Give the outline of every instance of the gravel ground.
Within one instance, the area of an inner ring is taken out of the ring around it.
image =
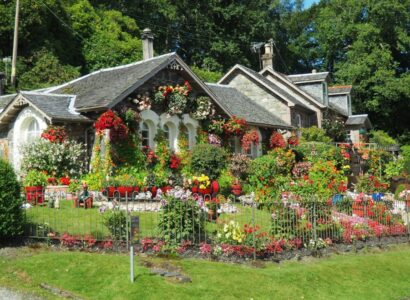
[[[25,294],[11,290],[6,288],[0,287],[0,300],[41,300],[41,298],[29,294]]]

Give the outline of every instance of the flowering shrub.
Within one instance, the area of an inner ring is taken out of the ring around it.
[[[364,175],[359,177],[359,179],[355,187],[357,191],[358,192],[371,193],[382,192],[386,192],[388,189],[389,185],[377,177],[373,175],[370,175],[366,174]]]
[[[170,157],[170,162],[169,167],[174,170],[178,169],[181,163],[181,159],[178,155],[174,154],[173,153]]]
[[[311,169],[312,164],[309,162],[300,162],[295,164],[292,170],[292,175],[297,178],[300,178],[304,176],[308,175],[310,167]]]
[[[253,130],[246,132],[243,136],[241,140],[241,144],[244,151],[248,152],[252,144],[258,145],[259,143],[259,136],[257,131],[256,130]]]
[[[271,148],[284,148],[286,147],[286,143],[284,138],[283,137],[279,132],[275,131],[274,131],[271,136],[269,140],[269,144]]]
[[[127,221],[127,217],[124,211],[120,211],[118,208],[114,208],[114,209],[104,212],[104,223],[107,227],[113,239],[118,240],[125,240],[127,236],[127,224],[126,226]]]
[[[221,141],[220,137],[215,134],[209,134],[208,137],[208,143],[212,145],[218,146],[219,148],[221,145]]]
[[[241,244],[243,243],[245,238],[245,234],[242,229],[238,223],[232,220],[230,222],[224,225],[223,230],[217,233],[217,236],[218,242],[222,243],[233,244]]]
[[[45,129],[41,135],[41,137],[53,143],[60,143],[64,142],[67,138],[67,134],[63,126],[50,126],[46,129]]]
[[[39,139],[31,143],[25,145],[22,149],[22,171],[26,172],[33,169],[43,171],[47,171],[48,174],[52,174],[57,177],[62,177],[67,175],[70,177],[77,177],[81,175],[83,171],[85,150],[84,145],[76,142],[67,140],[62,143],[51,143],[50,141],[43,139]]]
[[[247,155],[238,153],[237,154],[233,154],[230,160],[229,169],[235,177],[241,177],[248,172],[251,162],[251,160]]]

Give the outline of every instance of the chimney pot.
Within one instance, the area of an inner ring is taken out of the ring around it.
[[[312,73],[315,73],[313,74],[317,73],[317,70],[316,69],[312,69]]]
[[[142,33],[141,37],[142,41],[143,53],[143,58],[144,60],[152,58],[154,56],[153,45],[154,36],[153,35],[151,29],[147,28],[145,28]]]
[[[273,70],[273,40],[264,45],[265,52],[262,56],[261,58],[262,62],[262,68],[269,67],[271,67]]]

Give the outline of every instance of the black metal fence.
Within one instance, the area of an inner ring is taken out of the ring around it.
[[[194,195],[195,200],[179,199],[151,199],[150,195],[136,192],[124,193],[117,191],[104,195],[100,193],[92,193],[92,197],[85,198],[78,194],[71,194],[64,190],[55,189],[27,194],[24,206],[26,219],[25,235],[29,238],[60,242],[64,245],[82,245],[92,247],[109,247],[119,243],[126,246],[132,243],[140,245],[142,250],[155,250],[154,246],[176,245],[187,244],[200,247],[204,245],[222,245],[243,246],[254,254],[263,252],[273,245],[279,245],[296,248],[321,248],[333,244],[350,244],[360,241],[364,242],[385,237],[399,237],[410,240],[410,209],[405,202],[389,200],[374,201],[365,197],[360,200],[340,197],[336,197],[328,201],[313,198],[295,201],[282,199],[263,203],[254,203],[251,198],[232,198],[228,201],[210,206],[210,196]]]

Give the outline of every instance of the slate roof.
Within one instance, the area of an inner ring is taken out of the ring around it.
[[[10,95],[6,95],[0,96],[0,110],[4,109],[16,96],[18,94],[8,94]]]
[[[344,94],[349,94],[351,92],[352,88],[352,86],[350,85],[346,85],[344,86],[333,86],[328,88],[328,93],[329,95]]]
[[[31,102],[33,106],[40,110],[53,121],[62,120],[60,121],[82,122],[80,121],[86,122],[91,121],[86,117],[74,112],[70,111],[69,108],[70,103],[75,96],[69,95],[64,95],[48,94],[28,92],[21,92],[21,95],[30,102]]]
[[[294,83],[298,83],[309,82],[319,81],[321,82],[326,81],[329,75],[329,72],[320,72],[316,73],[312,73],[300,74],[289,75],[286,77]]]
[[[175,53],[170,53],[164,55],[122,66],[100,70],[87,75],[57,87],[51,88],[46,91],[55,94],[73,94],[77,96],[75,106],[79,110],[91,108],[106,108],[118,99],[131,88],[133,89],[137,88],[136,83],[143,84],[150,74],[165,64],[169,63],[176,57]]]
[[[349,116],[346,122],[346,125],[364,125],[368,119],[369,123],[370,121],[367,114],[363,114],[361,115],[357,115]]]
[[[278,117],[274,115],[258,104],[254,102],[235,88],[226,85],[207,83],[206,84],[217,97],[220,103],[230,114],[238,116],[246,119],[248,123],[261,125],[265,125],[278,128],[289,129],[293,127],[283,121]]]
[[[263,84],[276,91],[282,99],[283,98],[286,102],[290,102],[294,104],[309,110],[311,110],[310,108],[290,94],[276,85],[268,79],[264,77],[264,76],[253,70],[244,66],[240,65],[238,65],[239,67],[243,69],[255,78],[263,82]]]

